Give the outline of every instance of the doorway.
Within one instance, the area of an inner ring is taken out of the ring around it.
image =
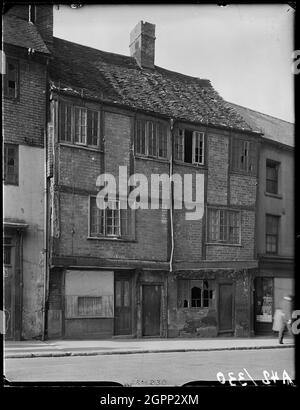
[[[233,332],[233,314],[234,306],[233,287],[233,283],[220,283],[219,286],[219,332]]]
[[[115,273],[114,288],[114,331],[115,335],[128,335],[132,334],[132,281],[130,275],[121,273]]]
[[[148,285],[143,285],[142,292],[142,336],[161,336],[161,285],[154,284]]]

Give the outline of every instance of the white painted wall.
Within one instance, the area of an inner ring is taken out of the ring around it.
[[[44,266],[43,240],[44,234],[44,149],[22,145],[19,145],[19,186],[4,185],[3,192],[4,201],[3,210],[3,214],[4,218],[23,220],[28,224],[28,229],[24,232],[23,249],[23,290],[22,335],[25,339],[35,337],[41,336],[42,332],[42,314],[43,300]]]

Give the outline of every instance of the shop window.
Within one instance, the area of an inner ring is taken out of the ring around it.
[[[166,125],[158,121],[154,121],[139,119],[136,123],[135,153],[138,155],[151,157],[156,158],[167,158],[167,136],[168,134]]]
[[[204,165],[204,133],[202,132],[193,131],[186,129],[179,129],[175,137],[174,147],[175,155],[175,160],[198,165]]]
[[[278,250],[279,230],[279,226],[280,216],[270,215],[266,214],[266,253],[271,254],[278,254]]]
[[[240,244],[241,240],[241,215],[239,211],[235,211],[226,209],[221,209],[209,208],[208,211],[208,223],[207,242],[212,243],[221,243],[236,244]]]
[[[273,307],[273,278],[261,277],[256,278],[255,284],[256,304],[256,322],[272,323]]]
[[[242,172],[256,175],[257,163],[257,145],[255,142],[251,142],[241,138],[233,138],[231,146],[231,170],[238,172]]]
[[[278,194],[278,177],[279,163],[270,160],[266,160],[266,192],[269,193],[274,194]]]
[[[214,302],[214,280],[193,280],[181,279],[177,281],[178,285],[178,307],[189,308],[205,308],[212,307]]]
[[[8,144],[4,144],[4,164],[3,162],[4,170],[4,180],[5,184],[16,185],[18,185],[18,174],[19,176],[18,167],[18,145]]]

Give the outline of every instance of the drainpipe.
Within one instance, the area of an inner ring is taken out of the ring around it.
[[[173,265],[174,245],[174,236],[173,215],[174,196],[173,185],[173,184],[171,180],[173,173],[173,144],[174,146],[173,139],[173,135],[174,121],[172,117],[170,120],[171,141],[171,152],[170,161],[169,172],[169,176],[171,183],[171,196],[170,200],[171,202],[170,211],[170,215],[171,235],[171,251],[169,265],[169,269],[170,273],[173,272]]]
[[[48,192],[47,169],[48,156],[47,149],[48,148],[47,141],[47,137],[48,133],[47,130],[48,124],[49,102],[48,79],[48,62],[47,60],[46,75],[45,103],[46,107],[45,119],[44,138],[44,236],[43,243],[44,265],[43,298],[43,323],[42,340],[45,340],[47,336],[47,314],[48,292],[48,282],[49,278],[48,271]]]

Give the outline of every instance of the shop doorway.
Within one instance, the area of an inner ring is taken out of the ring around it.
[[[143,285],[142,290],[142,336],[160,336],[161,332],[161,285],[152,284],[150,285]]]

